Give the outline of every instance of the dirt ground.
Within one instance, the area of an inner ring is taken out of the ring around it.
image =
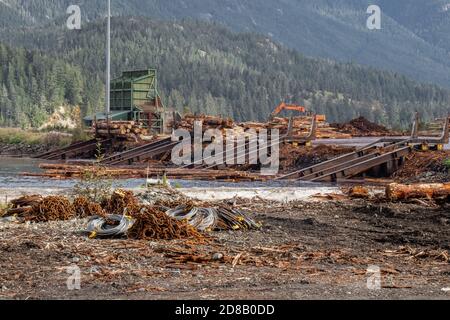
[[[0,223],[0,299],[417,299],[450,299],[450,213],[449,206],[429,207],[413,204],[370,203],[360,200],[337,202],[298,202],[289,204],[248,201],[237,201],[238,206],[249,211],[256,220],[263,222],[264,227],[257,231],[239,231],[211,233],[211,239],[204,243],[195,243],[191,241],[135,241],[124,239],[90,239],[81,232],[86,226],[86,220],[29,224]],[[69,275],[67,267],[80,267],[80,290],[68,290],[67,283]],[[377,274],[366,272],[371,264],[381,269],[381,290],[368,289],[367,282]]]

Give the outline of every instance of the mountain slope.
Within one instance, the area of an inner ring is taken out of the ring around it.
[[[430,43],[442,48],[450,52],[450,0],[398,0],[394,1],[390,0],[379,0],[380,4],[387,14],[406,27]]]
[[[239,120],[265,120],[276,105],[282,100],[288,98],[294,102],[306,104],[310,110],[327,114],[330,121],[345,121],[360,115],[380,123],[396,126],[409,126],[413,110],[420,110],[425,118],[440,116],[447,113],[450,105],[450,91],[436,86],[420,84],[394,73],[383,72],[353,64],[336,63],[328,60],[307,58],[263,36],[244,33],[236,34],[219,25],[197,21],[165,22],[143,18],[113,18],[112,72],[117,76],[123,70],[156,66],[160,75],[160,90],[163,94],[165,102],[181,111],[188,107],[191,111],[227,115]],[[101,89],[104,66],[104,22],[86,23],[81,31],[73,32],[63,28],[34,28],[32,35],[27,29],[10,36],[9,42],[16,45],[21,43],[40,50],[49,59],[61,59],[82,69],[84,78],[90,81],[90,86],[85,87],[83,94],[92,98],[83,97],[82,101],[101,101],[96,106],[100,109],[103,93]],[[91,108],[84,106],[85,113],[92,112]]]
[[[384,69],[396,71],[423,82],[434,82],[450,88],[450,12],[447,0],[376,0],[266,0],[262,1],[252,0],[129,0],[127,1],[113,1],[113,12],[117,15],[142,15],[173,20],[187,17],[219,22],[237,31],[249,31],[270,35],[274,39],[307,55],[335,59],[341,61],[352,61]],[[68,0],[55,1],[51,0],[1,0],[12,8],[18,17],[16,25],[34,25],[38,23],[54,23],[55,19],[62,25],[66,16],[65,9],[74,1]],[[105,14],[105,0],[79,0],[85,20],[91,21]],[[378,3],[383,11],[382,30],[372,32],[366,28],[367,10],[368,5]]]

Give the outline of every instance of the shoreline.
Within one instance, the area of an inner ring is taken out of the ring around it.
[[[318,201],[311,197],[318,194],[329,194],[331,193],[343,195],[343,192],[337,187],[324,186],[315,188],[303,187],[258,187],[254,188],[224,187],[202,187],[180,188],[174,189],[187,197],[202,201],[214,201],[231,200],[237,198],[249,200],[258,199],[275,202],[284,203],[295,201],[302,201],[309,202]],[[5,200],[10,201],[26,195],[34,195],[39,194],[43,196],[56,195],[70,195],[72,187],[58,188],[54,188],[22,187],[13,189],[0,187],[0,193],[4,196],[0,199],[0,203],[5,203]],[[127,190],[135,192],[133,193],[144,192],[148,189],[142,188],[124,188]]]

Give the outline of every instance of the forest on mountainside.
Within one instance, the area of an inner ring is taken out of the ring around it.
[[[306,105],[312,111],[326,114],[330,122],[342,122],[361,115],[373,121],[394,127],[409,127],[413,111],[420,111],[425,119],[441,116],[449,111],[450,101],[450,91],[434,85],[422,84],[395,73],[377,70],[351,63],[339,63],[324,59],[309,58],[264,36],[251,33],[235,33],[218,24],[191,20],[169,22],[139,18],[122,17],[113,19],[112,46],[112,68],[114,76],[120,76],[122,70],[156,67],[159,72],[159,89],[167,106],[176,107],[180,112],[185,110],[229,116],[239,121],[250,120],[266,120],[275,106],[282,100]],[[1,46],[0,57],[2,64],[0,75],[1,98],[0,103],[0,125],[38,126],[59,104],[80,105],[84,115],[103,109],[104,49],[104,22],[98,21],[86,25],[79,31],[70,31],[64,28],[35,28],[32,33],[24,30],[4,39],[7,44]],[[29,50],[12,47],[13,45],[34,48]]]
[[[450,87],[450,5],[448,0],[304,0],[160,0],[112,0],[112,15],[117,16],[141,16],[172,22],[187,18],[219,23],[236,32],[251,32],[264,35],[288,47],[296,50],[308,56],[326,58],[344,62],[352,62],[401,73],[420,82],[434,83],[446,87]],[[0,40],[18,29],[33,34],[35,27],[44,27],[50,29],[63,26],[68,16],[66,12],[69,5],[77,5],[81,8],[82,26],[106,17],[106,0],[0,0]],[[369,30],[366,26],[366,21],[369,16],[366,11],[369,5],[379,5],[381,9],[381,30]]]

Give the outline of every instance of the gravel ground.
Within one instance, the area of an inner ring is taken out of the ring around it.
[[[284,204],[275,202],[238,200],[236,206],[248,210],[256,220],[263,222],[264,227],[260,230],[210,233],[211,239],[203,244],[189,240],[165,241],[134,241],[126,239],[90,239],[82,232],[88,220],[79,220],[31,224],[0,223],[0,299],[403,299],[450,299],[450,276],[449,252],[450,246],[450,207],[427,207],[411,204],[370,203],[365,201],[323,202],[299,202]],[[380,267],[380,290],[370,290],[367,285],[368,279],[377,279],[377,273],[366,273],[371,264]],[[69,290],[66,282],[72,283],[78,267],[80,272],[80,290]]]

